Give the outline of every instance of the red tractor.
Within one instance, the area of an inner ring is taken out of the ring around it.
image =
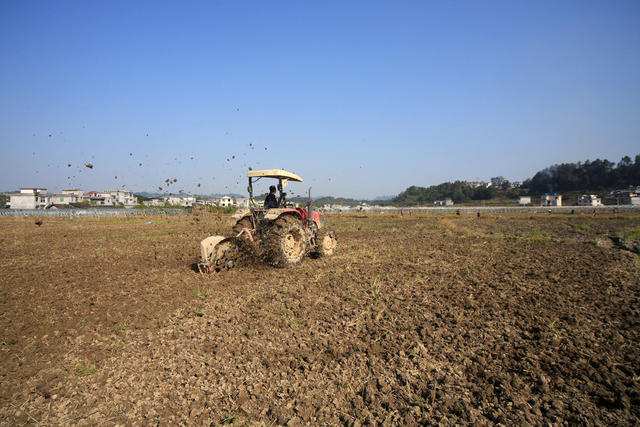
[[[332,255],[337,247],[335,233],[326,229],[324,214],[313,210],[309,191],[309,199],[305,208],[299,207],[287,202],[284,190],[289,181],[302,182],[302,178],[292,173],[282,170],[264,170],[248,172],[248,187],[250,206],[250,211],[233,225],[233,237],[211,236],[201,241],[201,253],[202,261],[198,265],[200,272],[212,272],[232,268],[239,260],[248,255],[260,258],[273,266],[280,267],[298,263],[307,255],[315,257]],[[266,209],[257,205],[253,198],[253,184],[263,178],[273,178],[278,180],[277,189],[279,193],[277,208]]]

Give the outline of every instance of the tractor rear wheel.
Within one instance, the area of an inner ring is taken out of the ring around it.
[[[291,264],[297,264],[304,258],[306,251],[306,243],[304,230],[300,221],[295,219],[285,216],[275,220],[266,233],[263,244],[265,260],[269,263],[277,267],[284,267]]]

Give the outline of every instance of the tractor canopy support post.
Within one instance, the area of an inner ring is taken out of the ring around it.
[[[313,212],[311,196],[311,188],[309,188],[309,192],[307,210],[308,217],[307,220],[307,226],[310,227],[313,220],[313,215],[312,217]]]

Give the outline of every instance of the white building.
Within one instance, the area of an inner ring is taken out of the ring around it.
[[[132,191],[119,189],[117,190],[105,190],[103,193],[92,191],[86,194],[85,198],[87,198],[93,204],[100,206],[117,206],[132,207],[138,204],[137,197],[134,196]]]
[[[229,196],[224,196],[220,198],[217,201],[218,206],[223,207],[234,206],[235,204],[234,199]]]
[[[440,200],[434,201],[434,205],[439,206],[450,206],[454,205],[453,199],[447,198],[444,200]]]
[[[517,204],[521,206],[530,205],[531,203],[531,197],[529,196],[520,196],[518,201]]]
[[[77,200],[78,201],[82,201],[84,194],[82,190],[80,189],[65,189],[61,190],[61,195],[71,195],[76,196]]]
[[[181,197],[175,196],[169,196],[164,198],[165,203],[170,205],[174,205],[186,207],[193,207],[196,202],[196,198],[192,196]]]
[[[113,200],[111,199],[111,195],[107,193],[102,193],[94,191],[90,191],[84,196],[92,205],[103,206],[114,206]]]
[[[596,195],[590,194],[586,194],[578,197],[578,205],[581,206],[601,206],[602,204],[601,198]]]
[[[164,200],[162,199],[155,198],[151,199],[143,201],[143,205],[148,206],[164,206]]]
[[[249,208],[250,206],[250,199],[248,198],[236,198],[235,201],[236,206],[243,208]]]
[[[131,207],[137,205],[139,200],[134,196],[133,191],[117,189],[118,190],[107,190],[104,192],[110,194],[113,201],[115,205],[123,205],[126,207]]]
[[[466,184],[472,188],[476,188],[485,187],[487,188],[491,186],[491,183],[489,183],[482,181],[467,181]]]
[[[51,194],[50,196],[51,202],[52,204],[63,205],[67,205],[71,203],[76,203],[80,201],[76,195],[74,194],[67,194],[61,193],[63,194]]]
[[[47,194],[47,189],[43,188],[21,188],[20,193],[10,195],[10,209],[37,209],[44,208],[50,204],[51,204],[51,196]]]

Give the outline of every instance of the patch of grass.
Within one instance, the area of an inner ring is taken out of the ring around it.
[[[200,309],[195,309],[194,312],[195,315],[199,317],[203,317],[204,316],[204,312]]]
[[[237,417],[237,415],[233,414],[231,414],[221,420],[221,423],[222,425],[227,424],[232,424],[233,422]]]
[[[289,310],[284,303],[281,306],[281,312],[277,314],[277,316],[284,320],[287,324],[287,326],[293,330],[297,330],[297,325],[294,317],[291,315]]]
[[[98,372],[98,369],[94,366],[96,365],[90,366],[87,365],[83,362],[79,362],[76,366],[74,370],[75,375],[78,376],[85,376],[92,375]]]
[[[529,236],[524,237],[526,241],[531,242],[549,242],[550,240],[548,236],[548,233],[544,233],[542,232],[538,229],[537,229]]]
[[[575,230],[581,231],[587,233],[591,232],[591,228],[588,225],[584,224],[578,224],[569,222],[568,225],[574,229]]]
[[[640,227],[638,227],[630,232],[626,237],[629,240],[636,240],[640,239]]]
[[[125,331],[127,328],[127,322],[126,320],[118,323],[114,326],[114,330],[119,331]]]
[[[377,300],[380,294],[380,290],[381,288],[382,282],[379,277],[376,277],[369,285],[369,290],[374,300]]]
[[[197,298],[201,297],[202,294],[201,293],[199,286],[196,288],[195,295]]]

